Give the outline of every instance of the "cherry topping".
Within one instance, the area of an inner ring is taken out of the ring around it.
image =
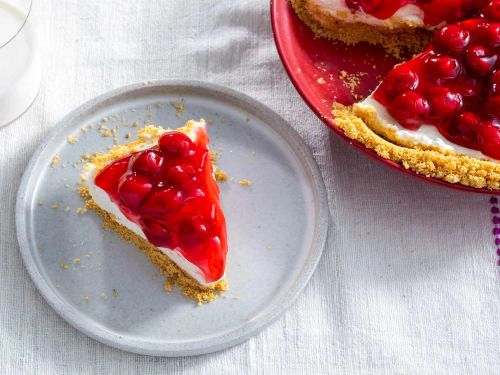
[[[441,120],[451,117],[455,114],[461,109],[462,105],[462,98],[459,94],[451,92],[448,88],[440,87],[430,93],[430,100],[431,116]]]
[[[466,52],[466,61],[470,69],[477,75],[482,76],[489,74],[492,70],[495,63],[497,59],[497,55],[492,54],[484,47],[479,45],[468,49]]]
[[[194,142],[185,134],[173,131],[165,133],[159,140],[157,145],[112,163],[96,176],[95,184],[108,193],[110,198],[128,219],[140,226],[149,242],[155,246],[173,249],[199,268],[207,282],[212,282],[221,278],[224,274],[227,245],[225,222],[219,199],[219,190],[212,175],[213,168],[208,149],[208,138],[205,128],[198,128]]]
[[[500,159],[500,128],[495,125],[491,123],[487,123],[479,128],[479,137],[481,146],[481,151],[486,154],[496,159]]]
[[[150,181],[145,177],[140,175],[133,174],[121,177],[121,181],[118,187],[118,193],[121,200],[128,208],[133,209],[137,209],[140,205],[143,200],[149,193],[152,189],[152,185]]]
[[[152,216],[157,218],[161,218],[168,214],[174,212],[180,208],[183,202],[183,194],[179,191],[171,188],[166,190],[157,191],[151,194],[149,198],[146,200],[142,206],[142,210],[141,212],[147,215]]]
[[[454,56],[460,56],[461,54],[467,46],[470,40],[470,33],[462,28],[456,25],[447,25],[442,28],[435,34],[434,40],[435,46],[445,52],[450,53]]]
[[[434,125],[448,140],[465,147],[481,151],[490,157],[497,158],[499,153],[494,147],[499,147],[500,129],[500,61],[498,57],[500,50],[500,22],[496,22],[500,5],[500,0],[489,1],[437,0],[422,1],[414,0],[424,11],[440,4],[455,9],[461,8],[473,12],[471,18],[454,24],[444,26],[436,32],[433,43],[427,47],[425,51],[411,60],[395,67],[377,89],[373,95],[403,127],[416,131],[421,125]]]
[[[413,130],[417,130],[425,119],[428,117],[430,108],[426,99],[414,91],[407,91],[400,95],[391,103],[390,110],[391,114],[404,126]]]
[[[419,81],[417,74],[403,65],[397,67],[389,73],[385,80],[385,84],[390,87],[390,96],[396,96],[402,93],[407,90],[414,90],[417,88]]]
[[[174,131],[165,133],[160,139],[159,142],[160,149],[165,153],[171,158],[181,158],[189,156],[193,154],[193,144],[190,138],[186,135],[182,133]]]
[[[196,246],[206,238],[209,234],[209,227],[206,221],[200,216],[194,216],[190,218],[181,222],[180,225],[180,236],[183,241],[189,246]]]
[[[178,165],[171,167],[168,171],[166,175],[166,179],[172,184],[180,187],[185,190],[191,190],[197,185],[198,179],[196,175],[196,172],[192,166],[188,165]]]
[[[500,93],[499,95],[495,95],[488,98],[488,100],[486,104],[486,110],[488,114],[489,115],[493,118],[497,119],[500,118]]]
[[[458,115],[453,125],[454,128],[452,129],[450,135],[457,136],[461,139],[457,140],[459,144],[465,144],[476,143],[477,139],[476,130],[480,124],[481,120],[478,116],[473,113],[469,112],[463,112]]]
[[[346,0],[345,2],[352,12],[360,12],[368,14],[380,19],[387,19],[394,15],[397,11],[406,5],[412,4],[421,8],[424,14],[424,21],[426,25],[435,26],[440,24],[444,21],[449,22],[457,22],[473,14],[487,4],[489,0],[396,0],[392,1],[376,0]]]
[[[460,66],[459,62],[455,59],[447,56],[443,56],[439,57],[432,57],[428,60],[431,70],[435,77],[439,81],[448,80],[452,80],[456,78],[460,71]]]
[[[170,247],[172,239],[170,233],[160,221],[150,219],[146,218],[142,222],[143,231],[148,241],[160,247]]]
[[[146,150],[138,154],[137,155],[132,162],[132,170],[138,172],[143,173],[147,175],[152,175],[156,173],[160,170],[163,163],[163,158],[158,152],[150,150]]]
[[[487,6],[485,8],[483,12],[486,18],[490,21],[496,22],[500,22],[500,1],[498,0],[494,0]]]
[[[496,70],[492,75],[490,81],[490,93],[493,94],[499,94],[500,92],[500,70]]]

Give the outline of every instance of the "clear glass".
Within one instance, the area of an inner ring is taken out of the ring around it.
[[[41,72],[37,38],[34,0],[0,0],[0,127],[9,124],[25,112],[35,100],[39,90],[41,78]]]

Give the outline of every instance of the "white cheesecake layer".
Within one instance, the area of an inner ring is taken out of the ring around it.
[[[454,151],[458,154],[464,155],[478,159],[494,161],[499,161],[486,155],[479,151],[457,145],[446,139],[439,131],[435,125],[422,125],[419,129],[415,131],[404,128],[399,122],[390,115],[386,108],[371,96],[370,96],[363,101],[354,105],[364,108],[371,108],[376,110],[378,117],[386,128],[394,131],[396,137],[406,142],[416,145],[436,146],[446,150]]]
[[[405,23],[414,26],[424,27],[424,13],[421,8],[413,4],[409,4],[402,7],[392,16],[390,18],[383,20],[375,17],[371,15],[360,12],[352,13],[352,10],[345,4],[345,0],[313,0],[311,1],[334,17],[344,22],[350,23],[359,22],[374,26],[381,26],[390,27],[390,25]]]
[[[120,224],[124,226],[145,240],[147,240],[141,228],[133,222],[127,219],[115,203],[113,203],[106,192],[97,186],[94,182],[97,172],[95,165],[88,163],[84,168],[81,174],[82,180],[82,184],[87,187],[92,198],[99,207],[115,216],[115,220]],[[174,262],[185,272],[203,286],[208,286],[213,284],[220,280],[209,283],[205,281],[202,271],[196,266],[183,257],[178,249],[172,249],[161,247],[157,248],[170,258]],[[197,136],[197,132],[205,128],[205,123],[201,122],[196,122],[190,127],[190,131],[187,135],[194,141]],[[156,143],[157,139],[151,139],[149,143],[138,149],[140,150],[150,148]]]

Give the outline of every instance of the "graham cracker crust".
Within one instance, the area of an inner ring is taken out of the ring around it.
[[[500,188],[500,164],[493,162],[469,157],[435,147],[397,145],[392,143],[390,132],[386,132],[383,136],[378,134],[374,129],[380,129],[385,128],[374,110],[357,107],[347,107],[337,103],[333,107],[334,124],[343,130],[346,136],[363,144],[368,148],[374,150],[379,156],[393,161],[419,174],[443,180],[449,183],[460,184],[476,188],[485,188],[496,190]]]
[[[161,274],[167,278],[165,290],[168,290],[174,285],[178,287],[185,296],[199,303],[207,303],[219,297],[223,291],[227,290],[227,284],[225,280],[221,280],[214,284],[206,287],[201,285],[182,270],[166,255],[157,248],[127,228],[116,222],[114,216],[97,205],[91,197],[88,188],[82,186],[79,191],[85,201],[85,208],[94,210],[103,220],[103,228],[111,230],[115,232],[124,240],[136,246],[159,270]]]
[[[364,42],[384,47],[388,53],[401,60],[406,53],[415,54],[424,50],[425,46],[429,44],[432,38],[432,32],[413,24],[391,21],[387,21],[384,26],[375,26],[360,22],[344,22],[339,19],[347,18],[346,12],[337,12],[335,16],[324,9],[311,0],[290,0],[293,8],[299,17],[317,36],[333,40],[339,40],[349,45]]]

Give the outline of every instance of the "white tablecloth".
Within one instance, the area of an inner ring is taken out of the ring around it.
[[[489,198],[430,186],[391,171],[362,155],[326,129],[303,102],[289,81],[278,58],[272,38],[268,0],[217,1],[185,0],[181,2],[164,0],[35,0],[39,9],[43,54],[43,84],[36,104],[22,118],[0,132],[0,373],[5,374],[59,374],[82,373],[109,374],[168,374],[178,372],[198,374],[318,374],[335,373],[358,374],[494,374],[500,372],[500,285]],[[81,334],[56,315],[40,296],[25,271],[18,250],[14,222],[15,195],[23,171],[34,149],[58,120],[76,106],[98,94],[132,82],[174,78],[207,80],[237,89],[261,101],[279,113],[296,128],[311,147],[323,173],[329,193],[332,221],[330,237],[324,255],[312,280],[295,305],[278,321],[256,337],[237,347],[215,354],[190,358],[167,359],[134,355],[107,347]]]

